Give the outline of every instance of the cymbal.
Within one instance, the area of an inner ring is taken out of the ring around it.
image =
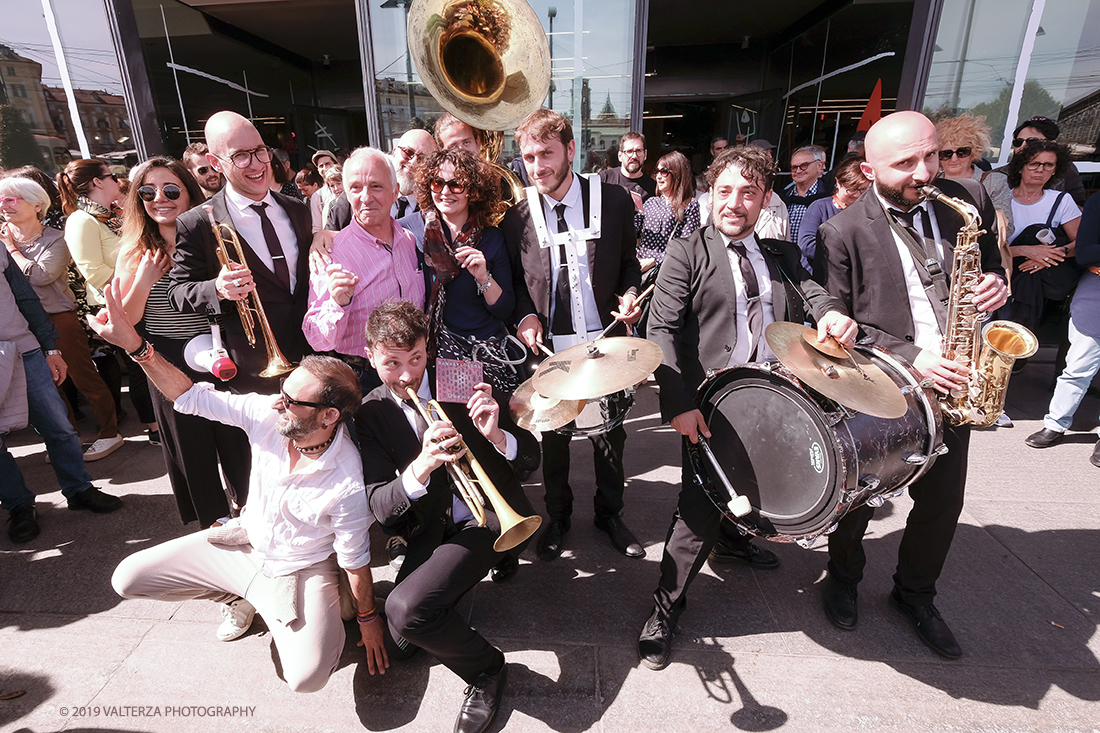
[[[846,407],[878,418],[893,419],[902,417],[908,410],[908,405],[900,388],[877,366],[864,355],[853,350],[847,355],[833,344],[817,344],[817,330],[790,322],[774,322],[765,329],[765,337],[770,348],[782,364],[789,369],[805,384],[825,396]],[[838,352],[842,355],[838,358],[829,355]]]
[[[517,425],[527,430],[552,431],[569,423],[581,413],[586,403],[585,400],[562,400],[546,397],[535,390],[532,378],[525,381],[517,388],[510,400],[509,409],[512,417]]]
[[[544,396],[566,400],[588,400],[614,393],[631,387],[645,380],[661,364],[663,353],[658,345],[645,339],[636,337],[613,337],[580,344],[558,353],[542,362],[532,379],[536,391]]]

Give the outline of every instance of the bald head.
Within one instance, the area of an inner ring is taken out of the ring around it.
[[[884,117],[868,131],[864,148],[866,160],[861,166],[862,171],[872,181],[879,194],[890,203],[907,211],[923,199],[919,192],[920,187],[932,181],[939,170],[939,145],[935,126],[928,118],[918,112],[902,111]]]
[[[438,147],[433,136],[423,129],[411,129],[402,135],[395,145],[392,154],[392,160],[395,168],[401,196],[409,196],[415,191],[415,174],[416,168],[423,164],[431,154],[437,151]]]
[[[266,196],[274,180],[270,164],[272,152],[267,148],[259,132],[249,120],[237,113],[230,111],[220,111],[210,117],[204,127],[209,152],[206,157],[211,166],[223,174],[229,186],[245,197],[259,201]],[[230,161],[233,156],[243,159],[242,152],[248,154],[247,164],[241,168]]]
[[[262,140],[254,125],[246,118],[236,112],[228,111],[220,111],[211,116],[208,120],[204,128],[206,140],[211,153],[221,156],[226,156],[228,142],[239,136],[246,135],[253,135],[262,145]]]

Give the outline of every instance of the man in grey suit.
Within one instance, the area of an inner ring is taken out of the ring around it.
[[[638,651],[643,665],[656,670],[667,666],[677,619],[685,608],[687,589],[718,540],[735,531],[693,478],[686,443],[697,443],[699,433],[709,438],[711,434],[693,396],[709,371],[743,363],[775,359],[763,338],[765,326],[774,321],[804,322],[806,315],[803,303],[807,301],[817,321],[820,341],[830,336],[852,346],[857,328],[838,299],[829,296],[800,265],[798,247],[780,240],[757,240],[753,231],[760,213],[772,196],[771,185],[775,170],[769,154],[760,148],[741,146],[722,151],[706,172],[712,195],[712,223],[686,238],[669,242],[654,293],[648,337],[663,348],[663,362],[657,371],[662,415],[683,437],[681,494],[662,556],[660,581],[654,594],[655,608],[640,634]]]
[[[910,362],[941,393],[966,387],[970,369],[941,355],[947,326],[952,250],[963,221],[958,212],[942,203],[925,201],[919,188],[932,181],[947,195],[976,205],[985,229],[993,230],[994,208],[982,184],[971,180],[935,179],[939,168],[939,143],[934,124],[920,113],[904,110],[881,119],[867,133],[862,171],[873,183],[873,189],[818,229],[818,252],[823,253],[826,289],[841,300],[860,325],[861,342],[882,345]],[[933,604],[938,580],[962,510],[970,428],[944,424],[944,442],[948,450],[909,490],[913,503],[901,541],[890,604],[911,623],[922,641],[941,656],[953,659],[962,655],[961,647]],[[852,630],[857,622],[856,590],[866,562],[861,540],[875,509],[864,504],[845,515],[829,538],[829,575],[823,586],[825,613],[837,628]],[[1005,303],[1007,290],[995,235],[985,230],[979,238],[983,275],[973,293],[976,307],[989,313]]]

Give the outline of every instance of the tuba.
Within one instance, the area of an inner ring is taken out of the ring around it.
[[[490,503],[501,524],[501,534],[494,544],[494,550],[500,553],[507,552],[530,538],[541,524],[542,518],[536,515],[525,517],[519,514],[505,501],[460,435],[459,441],[453,452],[465,451],[465,455],[456,462],[446,464],[446,468],[454,483],[459,496],[469,509],[479,527],[485,527],[487,520],[485,501]],[[427,424],[439,420],[450,422],[441,405],[435,400],[430,401],[427,407],[422,404],[415,390],[410,387],[405,390]]]
[[[976,208],[966,201],[946,196],[936,186],[926,185],[919,189],[926,199],[938,201],[958,212],[964,218],[964,226],[959,230],[954,250],[950,284],[951,288],[943,353],[944,358],[956,361],[971,369],[966,390],[954,390],[941,399],[943,414],[950,424],[989,427],[996,423],[1003,410],[1011,371],[1016,359],[1032,357],[1038,347],[1038,341],[1031,331],[1017,323],[1000,320],[983,325],[990,314],[979,311],[974,302],[974,291],[982,277],[980,248],[977,240],[984,230],[979,230],[980,216]]]
[[[267,353],[268,363],[259,376],[265,378],[278,376],[294,369],[295,365],[286,359],[277,344],[257,292],[253,290],[245,299],[237,301],[240,318],[249,346],[256,347],[255,329],[257,321],[260,327]],[[211,205],[203,205],[208,216],[216,242],[215,252],[222,266],[232,269],[230,264],[238,264],[247,267],[243,247],[237,234],[230,226],[215,221]],[[226,243],[226,238],[232,243],[235,252],[231,253]]]
[[[541,107],[549,91],[551,76],[549,48],[540,20],[531,7],[521,0],[414,0],[409,12],[407,33],[412,61],[426,88],[440,105],[459,119],[481,132],[481,155],[510,185],[510,204],[518,203],[522,196],[523,184],[513,171],[497,162],[503,147],[503,131],[515,128],[527,115]]]

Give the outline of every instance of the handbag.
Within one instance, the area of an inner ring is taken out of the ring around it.
[[[478,338],[455,333],[444,326],[439,329],[437,339],[437,358],[482,363],[483,379],[496,389],[508,395],[513,394],[523,380],[519,368],[527,359],[527,350],[520,341],[513,336],[505,333],[487,338]]]
[[[1074,257],[1070,256],[1057,265],[1035,272],[1041,285],[1043,298],[1061,302],[1071,294],[1081,274]],[[1067,192],[1062,191],[1056,198],[1045,223],[1035,223],[1024,228],[1011,243],[1012,246],[1049,244],[1056,247],[1065,247],[1071,241],[1063,226],[1051,226],[1054,216]],[[1014,260],[1014,281],[1025,276],[1020,272],[1019,267],[1027,258],[1017,256]],[[1049,229],[1054,235],[1054,241],[1046,243],[1039,241],[1038,234],[1045,229]]]

